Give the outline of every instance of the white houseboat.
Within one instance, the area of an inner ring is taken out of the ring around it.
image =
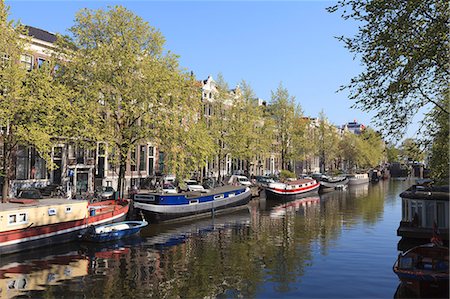
[[[449,235],[449,186],[432,187],[415,185],[400,194],[402,201],[402,219],[399,227],[397,231],[397,235],[405,239],[415,239],[427,242],[432,238],[433,232],[437,230],[444,242],[448,245]]]

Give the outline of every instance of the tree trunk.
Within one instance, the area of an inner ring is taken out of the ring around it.
[[[122,154],[121,156],[119,170],[118,186],[118,190],[117,191],[119,195],[119,198],[122,199],[124,198],[124,190],[125,180],[126,162],[126,156],[125,158]]]

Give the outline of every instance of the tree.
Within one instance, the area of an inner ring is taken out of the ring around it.
[[[40,68],[29,72],[20,64],[20,55],[26,53],[25,44],[30,41],[26,36],[26,31],[24,27],[7,20],[8,16],[8,9],[2,0],[0,4],[0,53],[1,57],[0,66],[0,123],[1,131],[0,136],[3,147],[1,166],[3,179],[2,200],[5,201],[9,194],[10,180],[15,176],[15,154],[18,146],[33,146],[46,162],[46,167],[53,168],[50,154],[53,144],[54,138],[66,134],[69,128],[65,125],[65,121],[73,118],[73,111],[70,106],[71,93],[53,77],[53,64],[45,64]]]
[[[435,121],[430,123],[428,136],[430,136],[431,142],[429,153],[429,164],[432,176],[445,184],[448,184],[449,178],[449,169],[450,165],[449,154],[449,138],[450,134],[449,129],[448,116],[439,109],[435,108],[430,115]],[[442,102],[445,106],[449,107],[449,98],[450,94],[447,92]]]
[[[78,100],[91,109],[91,122],[97,129],[98,139],[107,142],[110,153],[114,152],[119,166],[118,192],[123,197],[124,187],[124,178],[129,152],[142,142],[146,142],[154,138],[165,139],[175,132],[168,132],[167,127],[180,119],[181,109],[188,106],[184,103],[190,99],[189,77],[181,73],[176,56],[163,50],[165,40],[160,32],[126,9],[120,6],[115,6],[106,11],[83,9],[76,14],[75,25],[70,28],[72,35],[67,42],[75,51],[70,52],[70,59],[61,62],[64,66],[64,81],[78,92]],[[176,126],[177,131],[185,128]]]
[[[400,151],[394,144],[390,143],[389,142],[386,146],[385,151],[386,157],[388,162],[392,163],[393,162],[399,162],[398,159],[400,152]]]
[[[281,163],[282,169],[290,170],[292,171],[291,159],[293,158],[293,149],[292,144],[295,127],[295,120],[299,117],[301,117],[301,110],[300,106],[296,106],[294,97],[289,95],[288,91],[280,82],[279,86],[275,92],[271,91],[271,103],[270,110],[275,123],[275,133],[277,136],[277,148],[281,155]]]
[[[380,164],[384,158],[384,141],[379,133],[370,128],[365,128],[361,135],[357,136],[361,139],[360,147],[359,152],[360,150],[361,161],[360,166],[364,168],[372,168],[376,166],[381,165]]]
[[[319,155],[320,161],[320,172],[325,173],[333,160],[338,157],[338,151],[339,137],[336,128],[328,122],[327,118],[324,112],[322,110],[319,114],[319,126],[316,130],[316,138],[315,140],[316,144],[315,146]]]
[[[423,150],[422,148],[421,150],[420,144],[417,140],[410,138],[408,138],[403,141],[402,146],[401,144],[400,154],[405,161],[423,161],[425,157]]]
[[[246,168],[246,172],[249,173],[250,164],[253,159],[260,160],[267,155],[270,150],[270,146],[272,142],[270,131],[270,122],[264,117],[264,106],[259,106],[254,92],[248,83],[242,80],[239,86],[238,96],[233,99],[233,104],[230,110],[229,126],[230,130],[228,136],[227,141],[232,157],[240,159],[245,161]]]
[[[354,37],[339,37],[349,51],[362,56],[362,64],[366,67],[363,72],[351,80],[349,84],[340,89],[349,89],[351,99],[355,100],[355,106],[365,111],[376,111],[375,121],[388,133],[393,136],[398,136],[404,133],[413,116],[422,108],[428,109],[433,108],[446,115],[448,124],[449,107],[440,100],[448,89],[448,83],[450,78],[449,63],[449,21],[450,13],[448,1],[438,0],[408,1],[372,0],[342,0],[336,5],[328,8],[329,13],[341,9],[343,18],[357,21],[362,23]]]

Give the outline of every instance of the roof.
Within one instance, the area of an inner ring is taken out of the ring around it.
[[[28,35],[40,40],[52,43],[56,42],[57,37],[56,36],[56,35],[47,31],[27,25],[27,26],[24,27],[28,30]]]

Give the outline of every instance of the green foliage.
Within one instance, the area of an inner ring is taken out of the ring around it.
[[[184,116],[191,122],[193,117],[188,104],[193,95],[192,78],[181,72],[178,68],[177,57],[169,52],[164,52],[164,38],[160,32],[126,9],[120,6],[115,6],[106,11],[84,9],[77,13],[74,26],[69,29],[74,36],[64,42],[76,50],[71,53],[70,60],[60,61],[63,65],[62,80],[76,92],[79,105],[92,112],[81,122],[89,128],[85,132],[88,137],[97,134],[96,139],[108,142],[110,152],[115,150],[119,166],[119,190],[123,190],[122,184],[129,152],[139,144],[156,138],[167,153],[169,167],[185,172],[185,165],[175,165],[175,158],[182,152],[180,147],[174,146],[183,141],[183,132],[188,128],[183,124]],[[179,161],[187,161],[182,156]]]
[[[271,101],[270,112],[274,120],[275,128],[274,133],[276,137],[275,147],[277,152],[281,154],[281,165],[283,169],[292,169],[291,159],[294,158],[292,143],[296,128],[295,129],[296,119],[300,118],[302,114],[300,106],[295,104],[295,98],[289,95],[288,91],[280,82],[279,86],[275,92],[271,91]]]
[[[410,1],[368,0],[341,0],[337,5],[327,8],[331,13],[341,9],[343,18],[355,20],[362,23],[354,37],[339,37],[349,51],[361,56],[362,64],[366,67],[363,72],[351,80],[350,84],[341,89],[350,89],[350,96],[355,102],[355,106],[365,111],[376,111],[375,121],[390,135],[398,136],[404,133],[414,114],[424,107],[434,107],[448,115],[449,111],[448,106],[440,104],[438,100],[445,92],[450,81],[449,62],[449,49],[448,45],[449,37],[448,22],[450,12],[447,1],[440,0]]]
[[[314,140],[316,145],[317,153],[320,156],[321,172],[325,173],[327,168],[332,168],[331,162],[337,158],[339,154],[339,138],[337,130],[334,126],[329,123],[323,111],[321,111],[319,115],[319,127],[315,129]]]
[[[399,158],[400,150],[393,144],[388,143],[386,146],[385,150],[387,161],[391,163],[394,162],[399,162]]]
[[[420,144],[418,141],[411,138],[406,138],[403,142],[400,149],[400,154],[404,161],[418,161],[420,162],[424,160],[425,156],[425,155],[422,148],[421,150]]]
[[[280,175],[280,179],[283,180],[290,178],[296,178],[296,174],[294,172],[287,170],[281,170]]]
[[[19,145],[35,147],[42,158],[46,160],[48,169],[53,167],[50,155],[54,140],[53,138],[64,134],[68,128],[65,124],[68,119],[73,119],[73,112],[70,108],[69,99],[73,96],[67,88],[54,79],[52,72],[53,64],[46,64],[39,68],[29,72],[19,63],[21,54],[26,53],[25,44],[30,41],[26,37],[26,32],[23,26],[7,22],[8,10],[1,1],[0,6],[0,52],[6,60],[0,61],[0,114],[1,140],[3,144],[3,157],[1,164],[5,181],[2,192],[3,198],[7,198],[9,191],[9,182],[14,175],[13,155]]]
[[[429,165],[431,170],[431,174],[433,178],[446,184],[449,182],[449,170],[450,166],[449,155],[449,141],[450,131],[449,133],[450,124],[448,115],[435,108],[431,115],[435,121],[429,127],[429,135],[432,141],[430,150]],[[442,105],[449,106],[449,93],[446,94],[442,101]]]

